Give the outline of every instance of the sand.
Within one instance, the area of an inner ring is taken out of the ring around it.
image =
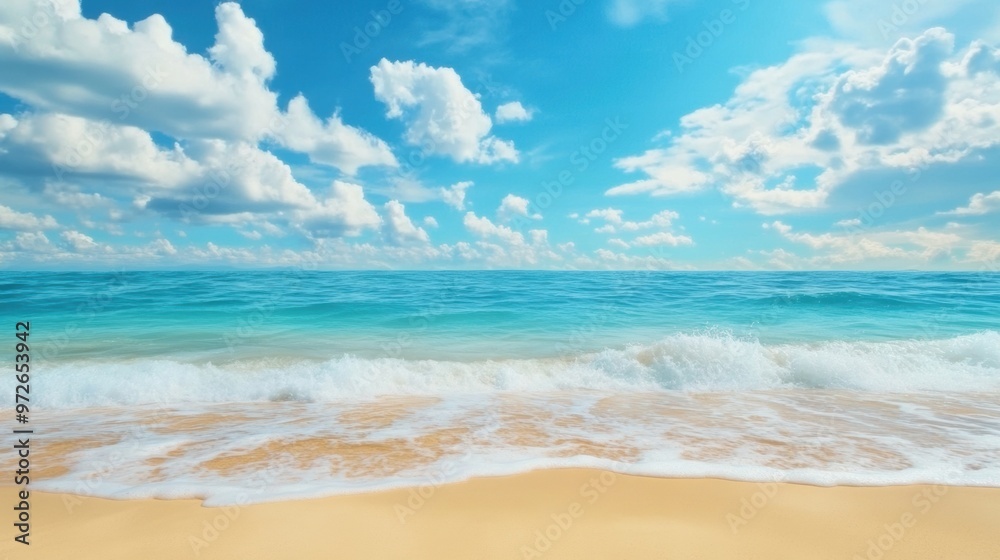
[[[561,469],[423,488],[225,508],[205,508],[196,500],[111,500],[32,492],[30,547],[13,542],[15,488],[2,488],[5,536],[0,545],[0,558],[171,560],[193,558],[216,559],[520,559],[647,559],[666,560],[735,558],[758,559],[999,559],[1000,551],[1000,489],[932,486],[848,487],[825,488],[790,484],[760,484],[709,479],[664,479],[628,476],[583,469]]]

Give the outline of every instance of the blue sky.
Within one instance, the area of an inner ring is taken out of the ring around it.
[[[511,0],[398,0],[315,3],[250,0],[238,3],[12,0],[0,5],[0,268],[15,269],[290,267],[327,268],[764,269],[997,269],[1000,247],[1000,5],[985,0],[776,2],[753,0],[552,0],[528,3]]]

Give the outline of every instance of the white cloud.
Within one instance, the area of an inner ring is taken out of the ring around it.
[[[209,49],[210,57],[224,68],[238,75],[255,77],[262,82],[269,79],[275,74],[276,66],[274,58],[263,46],[264,38],[263,33],[258,29],[254,20],[245,16],[238,4],[228,2],[219,5],[216,10],[216,14],[219,30],[215,38],[217,43]]]
[[[511,194],[507,194],[502,200],[497,212],[501,219],[509,219],[515,216],[529,217],[533,219],[542,219],[541,214],[537,213],[529,215],[529,209],[530,201],[525,198]]]
[[[60,236],[77,252],[82,252],[91,250],[100,246],[91,237],[77,231],[71,230],[61,232]]]
[[[460,211],[465,210],[465,200],[466,192],[474,183],[470,181],[462,181],[454,184],[446,188],[440,188],[439,193],[443,201],[450,206]]]
[[[495,224],[485,217],[477,217],[474,212],[466,212],[463,222],[467,230],[476,235],[482,238],[496,237],[511,245],[524,245],[525,242],[522,234],[513,230],[509,227]]]
[[[669,210],[665,210],[655,213],[650,219],[640,222],[623,220],[623,210],[608,207],[604,209],[596,209],[588,212],[580,222],[586,224],[592,219],[601,219],[605,222],[603,226],[596,228],[594,232],[611,234],[622,232],[632,232],[650,228],[667,229],[672,227],[673,221],[679,217],[679,213]]]
[[[0,205],[0,229],[27,231],[56,228],[58,225],[53,217],[48,215],[39,217],[31,213],[16,211],[4,205]]]
[[[423,220],[424,225],[428,227],[435,228],[439,227],[437,220],[432,216],[426,216]]]
[[[635,255],[620,253],[605,249],[598,249],[593,252],[597,258],[593,259],[586,257],[579,258],[575,263],[579,268],[590,269],[599,269],[620,270],[624,269],[639,270],[670,270],[690,268],[685,266],[681,266],[659,255]]]
[[[533,117],[533,113],[529,111],[518,101],[515,101],[499,105],[495,113],[495,119],[498,124],[509,122],[525,122],[530,121]]]
[[[885,171],[902,173],[936,164],[947,165],[976,162],[983,150],[1000,146],[1000,140],[987,123],[1000,121],[1000,76],[987,61],[996,50],[976,42],[964,52],[954,52],[953,37],[940,29],[931,29],[912,40],[900,40],[888,52],[823,41],[806,41],[802,51],[781,64],[752,71],[725,104],[702,108],[681,118],[681,133],[669,135],[669,145],[615,161],[615,166],[627,172],[642,172],[646,177],[608,189],[608,196],[647,193],[653,196],[667,196],[717,187],[732,198],[736,207],[749,207],[762,214],[779,214],[825,207],[831,192],[865,173]]]
[[[169,215],[179,215],[187,219],[211,219],[215,216],[230,216],[242,213],[258,213],[263,214],[292,209],[310,209],[319,205],[313,193],[293,177],[290,167],[270,152],[262,151],[252,144],[226,143],[220,139],[190,143],[188,152],[198,163],[185,179],[175,183],[158,185],[148,193],[153,197],[144,207]]]
[[[297,213],[297,220],[310,234],[319,237],[355,236],[367,229],[377,229],[382,225],[382,221],[376,210],[364,197],[363,189],[360,185],[337,180],[331,186],[329,197],[316,206]]]
[[[880,65],[848,71],[841,75],[834,87],[825,94],[825,106],[841,125],[852,132],[857,142],[866,145],[884,145],[897,143],[903,134],[924,130],[938,120],[944,110],[945,92],[948,82],[940,67],[954,50],[954,37],[939,27],[929,30],[912,41],[901,40],[889,53]]]
[[[533,245],[543,245],[548,243],[548,234],[547,230],[533,229],[528,231]]]
[[[679,213],[668,210],[664,210],[655,214],[648,220],[641,222],[636,222],[628,221],[621,223],[621,231],[635,231],[643,229],[656,228],[669,228],[673,225],[673,220],[679,218]]]
[[[178,139],[216,139],[251,142],[272,138],[292,149],[307,152],[318,162],[339,166],[349,173],[364,165],[393,165],[395,160],[384,143],[368,134],[343,124],[336,113],[321,127],[302,101],[290,107],[288,119],[277,106],[277,94],[269,89],[268,83],[275,73],[275,58],[265,49],[263,34],[233,1],[217,5],[215,13],[219,31],[207,57],[187,52],[188,48],[172,39],[172,29],[163,17],[155,14],[129,27],[127,23],[105,14],[96,19],[82,18],[78,1],[38,2],[31,0],[7,0],[0,9],[0,35],[13,39],[0,42],[0,91],[41,111],[160,132]],[[25,21],[42,14],[49,20],[28,39],[20,33]]]
[[[77,208],[113,205],[116,198],[129,200],[133,212],[153,211],[182,221],[239,224],[264,221],[269,217],[282,221],[291,221],[307,230],[316,225],[327,235],[339,229],[329,225],[339,223],[345,226],[341,230],[349,234],[378,225],[377,213],[366,203],[359,205],[354,193],[363,199],[360,186],[335,186],[333,199],[321,200],[295,179],[289,166],[271,153],[260,149],[252,143],[223,141],[218,139],[189,141],[185,149],[176,146],[169,150],[158,147],[147,132],[135,127],[103,125],[76,116],[24,114],[0,139],[0,164],[43,175],[55,169],[52,180],[43,184],[42,193],[55,202]],[[59,181],[83,181],[103,190],[103,194],[85,194]],[[359,211],[355,216],[339,216],[338,209],[344,204]]]
[[[996,271],[1000,260],[1000,242],[988,240],[974,242],[970,248],[967,255],[969,260],[975,262],[986,262],[993,263],[991,270]]]
[[[136,127],[104,123],[70,115],[25,113],[17,119],[10,115],[5,115],[13,124],[0,139],[0,161],[5,169],[17,169],[28,175],[52,176],[58,181],[70,176],[113,177],[146,185],[177,185],[197,174],[199,166],[178,147],[168,150],[156,146],[148,132]],[[132,187],[120,185],[127,189]]]
[[[398,162],[385,142],[371,134],[357,128],[344,124],[339,114],[335,112],[325,123],[320,121],[311,110],[305,97],[300,94],[289,102],[286,116],[282,126],[277,130],[276,135],[286,147],[296,151],[307,153],[312,161],[336,167],[352,175],[362,166],[373,165],[398,166]]]
[[[385,225],[383,232],[391,243],[397,244],[401,244],[414,241],[423,242],[429,242],[429,237],[425,230],[414,225],[410,218],[405,214],[405,206],[401,203],[395,200],[390,200],[384,206],[386,217]]]
[[[501,140],[489,134],[492,127],[491,119],[483,110],[479,99],[463,85],[459,75],[450,67],[437,68],[413,61],[391,62],[383,58],[376,66],[371,67],[370,79],[374,87],[376,98],[387,105],[387,117],[403,119],[407,126],[405,138],[410,145],[419,146],[427,153],[448,156],[458,162],[492,163],[503,161],[518,162],[518,154],[512,142]]]
[[[30,0],[9,0],[0,14],[0,25],[14,33],[24,17],[31,17],[36,11],[48,11],[51,24],[39,27],[35,36],[17,45],[0,43],[0,59],[9,70],[0,76],[0,90],[41,109],[95,119],[129,119],[129,123],[148,129],[159,130],[176,137],[208,137],[246,139],[259,137],[276,115],[275,96],[264,84],[274,72],[273,60],[263,49],[261,34],[235,3],[222,3],[215,9],[219,30],[216,43],[209,51],[216,59],[188,53],[186,48],[172,39],[172,29],[161,15],[153,15],[129,28],[127,24],[106,14],[94,20],[81,17],[78,2],[67,1],[63,18],[53,14],[51,6]]]
[[[982,215],[996,211],[1000,211],[1000,191],[995,191],[989,194],[977,193],[970,198],[969,206],[960,207],[950,211],[940,212],[937,214],[946,215]]]
[[[599,218],[610,224],[621,224],[623,221],[622,216],[624,215],[622,210],[609,207],[610,208],[590,210],[583,218],[588,219]],[[588,221],[582,223],[590,223]]]
[[[861,225],[862,223],[861,219],[857,218],[851,219],[844,219],[839,221],[835,223],[836,226],[841,227],[856,227]]]
[[[480,239],[464,251],[465,255],[476,258],[489,267],[525,267],[552,266],[562,261],[564,257],[549,246],[547,230],[533,229],[527,231],[531,242],[526,242],[524,235],[507,226],[495,224],[486,217],[478,217],[472,212],[466,212],[463,222],[468,231]]]
[[[784,238],[795,243],[800,244],[820,253],[809,262],[826,266],[881,260],[887,262],[904,263],[925,262],[949,254],[971,244],[953,231],[936,231],[921,227],[915,230],[870,231],[839,234],[828,233],[816,234],[795,232],[792,227],[779,221],[764,225],[765,229],[775,230]],[[800,263],[794,267],[802,268]]]
[[[693,240],[688,236],[678,235],[668,232],[660,232],[636,238],[632,243],[635,246],[643,246],[666,245],[670,246],[693,245]]]
[[[51,243],[45,234],[40,232],[20,232],[16,234],[14,241],[6,244],[3,249],[9,251],[20,251],[32,253],[50,253],[55,251],[55,247]]]

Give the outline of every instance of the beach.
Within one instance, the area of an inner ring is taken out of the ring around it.
[[[23,433],[23,446],[0,456],[0,470],[11,473],[3,492],[9,535],[0,545],[0,558],[214,559],[407,558],[835,559],[999,558],[994,531],[1000,524],[1000,277],[969,275],[740,274],[360,273],[339,274],[256,273],[253,281],[228,273],[137,273],[124,281],[93,273],[53,277],[34,299],[23,299],[17,274],[7,283],[31,329],[30,412],[0,409]],[[68,302],[108,289],[101,312],[80,315]],[[27,511],[29,547],[14,541],[23,511]],[[30,471],[30,483],[13,481],[20,467]],[[25,510],[17,493],[30,491]],[[542,303],[532,295],[555,294]]]
[[[439,0],[138,2],[106,0],[0,0],[0,395],[0,422],[8,432],[0,463],[0,560],[566,559],[571,560],[1000,560],[1000,2],[888,1]]]
[[[1000,489],[918,485],[879,487],[818,487],[805,485],[738,482],[714,479],[674,479],[630,476],[589,469],[553,469],[502,477],[478,478],[458,483],[315,499],[212,508],[203,507],[199,500],[112,500],[33,492],[31,545],[26,547],[6,538],[0,548],[3,557],[50,559],[232,559],[409,558],[694,559],[698,558],[839,559],[929,559],[933,558],[994,559],[1000,556],[995,530],[1000,523]],[[4,503],[14,503],[14,487],[3,488]]]

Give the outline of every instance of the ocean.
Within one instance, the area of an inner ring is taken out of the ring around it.
[[[1000,275],[983,273],[868,272],[306,272],[302,271],[140,272],[100,273],[0,273],[0,297],[9,341],[1,350],[13,373],[16,322],[30,322],[33,488],[115,498],[198,497],[213,505],[301,498],[397,487],[433,487],[447,482],[544,468],[591,467],[651,476],[866,485],[925,483],[1000,486]],[[13,375],[2,414],[13,419]]]

